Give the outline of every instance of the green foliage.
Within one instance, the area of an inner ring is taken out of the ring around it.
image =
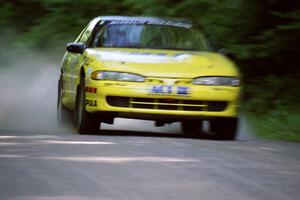
[[[246,87],[246,91],[244,109],[249,118],[251,123],[255,126],[258,135],[267,138],[285,140],[300,142],[300,105],[299,98],[300,100],[299,83],[299,74],[294,77],[288,76],[279,78],[273,75],[270,75],[263,79],[256,80],[250,83]]]
[[[165,0],[149,0],[145,1],[127,0],[84,0],[0,0],[0,30],[2,46],[0,53],[12,47],[22,49],[34,48],[44,50],[51,49],[62,54],[66,43],[72,41],[89,21],[96,16],[107,15],[143,15],[188,18],[203,25],[210,37],[218,47],[227,49],[229,52],[233,52],[244,76],[245,88],[244,107],[247,113],[255,119],[256,125],[265,120],[266,123],[260,125],[265,132],[285,132],[289,134],[300,134],[300,129],[298,124],[299,118],[299,96],[300,56],[300,0],[294,0],[285,1],[279,0]],[[278,127],[283,123],[287,126]]]
[[[256,135],[263,138],[269,139],[273,139],[291,141],[300,142],[300,132],[299,134],[300,126],[299,122],[300,120],[300,110],[295,110],[285,107],[278,107],[271,112],[258,116],[252,115],[252,113],[247,113],[250,124],[252,124],[256,131]]]

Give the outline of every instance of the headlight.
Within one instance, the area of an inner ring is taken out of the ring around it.
[[[200,85],[215,85],[232,86],[239,86],[240,84],[240,79],[237,77],[198,77],[193,80],[193,84]]]
[[[91,74],[91,78],[94,80],[104,80],[121,81],[128,81],[139,82],[143,82],[145,81],[145,77],[139,75],[128,73],[119,72],[105,71],[96,71]]]

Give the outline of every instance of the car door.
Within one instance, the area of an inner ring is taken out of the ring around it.
[[[63,90],[63,96],[62,100],[63,104],[71,109],[74,109],[75,105],[76,94],[77,86],[77,82],[79,74],[80,66],[81,68],[80,62],[82,54],[78,53],[66,52],[63,60],[62,67],[61,72],[62,70]],[[82,43],[86,45],[89,39],[90,38],[94,28],[98,21],[99,20],[93,20],[88,24],[90,25],[86,26],[84,30],[83,30],[75,41],[75,43]]]

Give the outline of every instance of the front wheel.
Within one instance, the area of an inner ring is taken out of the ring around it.
[[[210,128],[212,132],[216,134],[217,139],[226,140],[234,140],[237,132],[238,122],[238,118],[215,118],[217,119],[212,119],[210,122]]]
[[[57,106],[57,122],[61,125],[66,125],[64,124],[68,123],[69,114],[70,114],[68,110],[66,109],[62,103],[62,95],[63,97],[62,88],[62,80],[61,77],[58,83],[58,89]]]
[[[189,120],[185,121],[182,121],[181,124],[181,129],[184,135],[190,137],[196,137],[201,135],[202,133],[202,124],[203,124],[202,120]]]
[[[75,122],[76,125],[80,134],[85,134],[92,133],[98,131],[100,126],[100,122],[96,117],[96,116],[92,114],[87,112],[85,108],[86,104],[85,95],[85,85],[84,80],[83,78],[80,82],[80,84],[78,87],[76,97],[76,104],[74,116]]]

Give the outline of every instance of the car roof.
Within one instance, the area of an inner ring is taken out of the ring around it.
[[[157,23],[162,22],[161,25],[168,24],[168,23],[173,24],[181,24],[182,26],[186,25],[187,27],[193,25],[192,21],[186,19],[170,18],[155,17],[145,16],[100,16],[96,18],[94,18],[98,21],[129,21],[148,22],[153,22]]]

